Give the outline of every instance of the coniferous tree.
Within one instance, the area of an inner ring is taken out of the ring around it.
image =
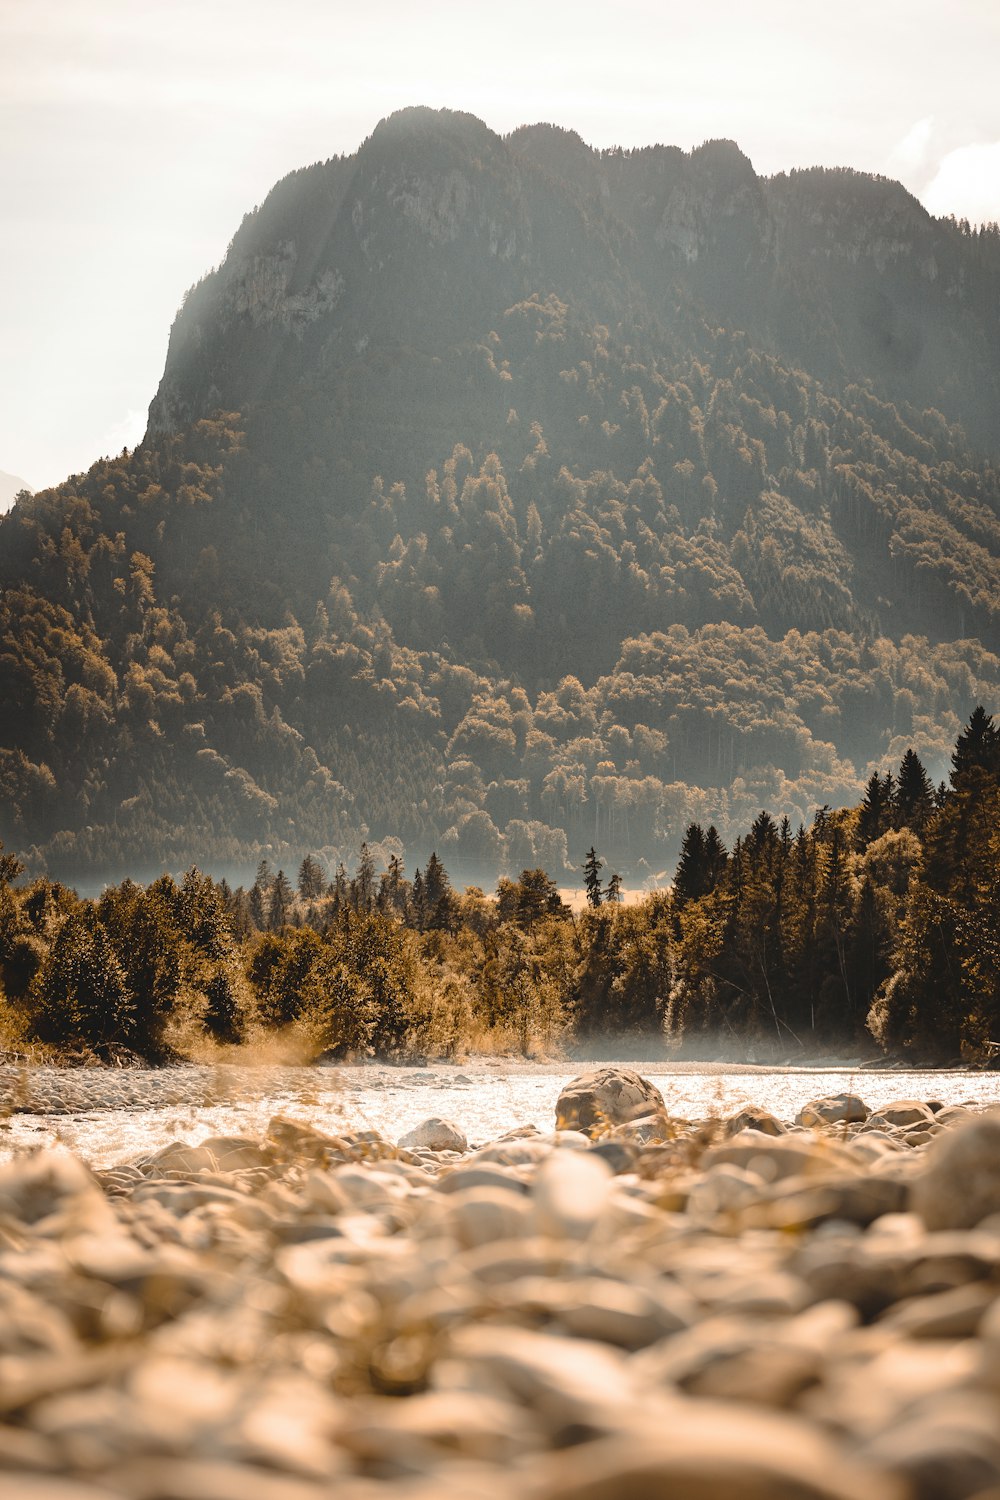
[[[673,898],[675,909],[680,910],[686,902],[698,898],[707,893],[709,886],[708,863],[705,834],[700,824],[694,822],[689,825],[684,834],[673,884]]]
[[[304,902],[311,903],[318,901],[323,894],[326,882],[322,867],[314,856],[306,854],[299,867],[297,883],[299,894]]]
[[[290,921],[294,895],[291,885],[283,870],[279,870],[271,885],[269,908],[269,927],[271,931],[278,932]]]
[[[859,810],[855,838],[855,848],[863,850],[883,833],[889,825],[894,799],[893,779],[891,773],[881,776],[876,772],[869,778]]]
[[[893,792],[893,808],[897,826],[908,827],[918,832],[923,829],[934,811],[934,790],[923,764],[911,747],[905,752],[900,764]]]
[[[366,841],[361,843],[357,871],[351,883],[351,903],[355,910],[369,912],[373,906],[375,894],[375,861]]]
[[[598,858],[595,848],[591,846],[583,866],[586,900],[591,907],[596,909],[602,903],[602,883],[600,875],[604,862]]]

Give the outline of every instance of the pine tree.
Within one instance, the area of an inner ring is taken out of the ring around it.
[[[964,731],[959,737],[952,758],[951,785],[957,791],[964,789],[982,773],[986,778],[995,779],[1000,773],[1000,734],[992,718],[980,704],[974,711]]]
[[[375,890],[375,861],[367,843],[363,841],[360,847],[358,867],[351,885],[351,903],[355,910],[368,913],[373,905]]]
[[[597,857],[595,848],[591,846],[583,866],[586,899],[590,906],[595,909],[600,906],[602,899],[602,882],[599,874],[605,863]]]
[[[622,890],[622,878],[619,872],[613,872],[609,879],[607,888],[604,899],[607,903],[619,904],[623,901]]]
[[[924,827],[934,811],[934,790],[926,771],[914,750],[910,748],[905,753],[901,761],[895,784],[893,796],[893,808],[897,826],[909,827],[918,832]]]
[[[289,922],[294,895],[291,885],[283,871],[279,870],[272,883],[270,895],[269,914],[269,926],[271,931],[278,932]]]
[[[728,862],[728,853],[713,823],[704,835],[705,894],[710,894],[716,887],[724,875]]]
[[[708,864],[705,835],[699,823],[691,822],[684,835],[673,883],[673,895],[674,907],[679,912],[687,902],[706,894],[708,888]]]
[[[297,881],[298,891],[303,901],[309,903],[317,901],[322,895],[325,888],[325,877],[322,867],[313,855],[305,855],[299,868]]]
[[[869,779],[859,811],[854,846],[861,852],[888,829],[893,802],[893,779],[891,773],[881,776],[876,771]]]

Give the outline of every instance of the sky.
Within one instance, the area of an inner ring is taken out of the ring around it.
[[[501,6],[474,0],[350,0],[0,0],[0,469],[39,489],[139,441],[164,362],[169,328],[186,289],[221,260],[242,217],[290,170],[356,148],[383,116],[412,103],[469,110],[499,133],[542,119],[575,129],[596,147],[664,142],[688,149],[711,137],[735,138],[762,174],[811,165],[847,166],[897,177],[935,214],[1000,221],[1000,3],[989,0],[707,0],[505,0]]]

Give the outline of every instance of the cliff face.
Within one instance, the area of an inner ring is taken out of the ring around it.
[[[223,266],[192,291],[175,324],[163,380],[150,409],[150,432],[165,432],[218,406],[240,409],[263,393],[258,365],[280,366],[284,381],[347,366],[359,356],[409,346],[435,351],[485,335],[505,308],[532,293],[555,294],[589,321],[623,312],[672,325],[678,307],[694,308],[707,323],[748,331],[763,352],[795,361],[827,380],[866,381],[886,400],[938,406],[984,444],[993,444],[1000,401],[1000,336],[995,288],[1000,252],[995,244],[973,243],[950,224],[934,221],[900,185],[855,173],[817,170],[762,180],[733,142],[714,141],[688,154],[662,146],[629,153],[592,151],[573,133],[542,126],[524,128],[504,141],[469,116],[410,109],[385,121],[353,157],[311,167],[284,180],[239,230]]]

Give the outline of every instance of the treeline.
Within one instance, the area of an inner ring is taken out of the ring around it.
[[[455,1056],[471,1049],[537,1052],[603,1038],[612,1049],[638,1039],[688,1051],[768,1048],[777,1055],[802,1056],[821,1047],[872,1045],[913,1060],[987,1061],[1000,1038],[1000,728],[978,707],[955,744],[949,781],[934,787],[912,748],[894,769],[873,773],[859,806],[818,810],[807,828],[762,812],[729,849],[713,825],[689,824],[672,887],[624,905],[620,878],[591,848],[582,867],[586,907],[574,914],[545,870],[526,869],[488,895],[475,886],[458,893],[436,854],[409,879],[396,855],[382,867],[364,844],[350,873],[341,863],[330,875],[313,854],[301,860],[295,881],[263,860],[251,887],[235,889],[192,868],[179,882],[166,874],[143,888],[129,880],[90,902],[44,877],[23,883],[20,862],[0,855],[0,1026],[9,1055],[37,1049],[113,1060],[133,1053],[156,1062],[284,1036],[303,1055]]]

